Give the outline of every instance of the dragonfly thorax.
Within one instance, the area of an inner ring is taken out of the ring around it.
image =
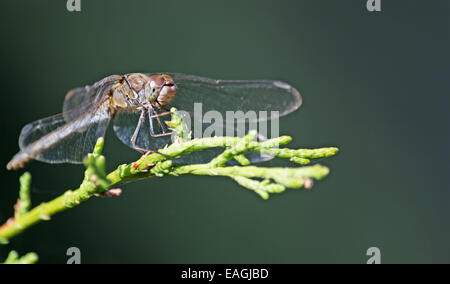
[[[135,107],[150,105],[154,107],[162,109],[169,105],[175,97],[177,88],[172,77],[166,74],[157,74],[149,76],[139,73],[132,73],[124,76],[122,81],[118,83],[113,87],[112,94],[113,103],[114,107],[122,108]]]

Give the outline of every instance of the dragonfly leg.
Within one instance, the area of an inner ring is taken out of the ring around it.
[[[154,112],[157,114],[153,115],[157,120],[158,126],[160,131],[164,134],[166,133],[164,127],[161,122],[160,115],[155,112],[157,111],[152,110],[152,112]]]
[[[148,114],[148,116],[150,124],[150,134],[151,136],[156,138],[159,137],[169,136],[173,134],[172,132],[166,132],[161,122],[160,117],[170,115],[168,114],[172,114],[170,112],[166,112],[159,114],[155,114],[155,112],[153,108],[150,108]],[[154,126],[153,119],[156,118],[158,125],[159,128],[162,133],[158,134],[156,133],[154,129]]]
[[[154,118],[166,116],[171,114],[171,112],[169,111],[167,111],[162,113],[151,115],[150,117],[153,119]]]
[[[154,151],[150,150],[141,148],[136,145],[136,141],[141,128],[144,121],[147,110],[142,110],[137,126],[132,136],[130,141],[133,148],[134,149],[142,153],[146,153],[147,154]]]

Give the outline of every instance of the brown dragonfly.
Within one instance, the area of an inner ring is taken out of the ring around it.
[[[29,161],[34,160],[50,163],[81,163],[86,155],[91,152],[98,138],[104,137],[109,123],[113,119],[115,133],[124,144],[142,153],[156,149],[168,141],[163,137],[168,137],[172,134],[161,120],[170,114],[167,107],[172,106],[192,114],[194,110],[194,103],[202,103],[202,112],[215,111],[225,115],[226,111],[277,111],[279,118],[299,108],[302,102],[301,96],[297,90],[284,82],[264,80],[242,81],[218,80],[190,75],[174,73],[159,73],[153,74],[133,73],[124,75],[113,75],[103,79],[90,86],[73,89],[67,93],[61,114],[38,120],[27,125],[22,129],[19,139],[20,150],[7,165],[8,170],[23,168]]]

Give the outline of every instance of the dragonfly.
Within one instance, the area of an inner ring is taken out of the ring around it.
[[[173,133],[163,124],[163,118],[170,117],[169,107],[174,107],[194,116],[195,103],[201,103],[203,112],[216,111],[225,116],[227,111],[268,111],[277,113],[277,117],[282,117],[298,109],[302,103],[302,98],[298,90],[284,82],[269,80],[220,80],[178,73],[131,73],[123,75],[111,75],[91,85],[70,90],[65,97],[62,113],[35,121],[24,126],[19,137],[20,150],[7,165],[7,168],[16,170],[24,167],[33,160],[54,164],[61,163],[81,163],[86,155],[92,151],[98,138],[104,137],[109,124],[113,120],[115,134],[124,144],[142,153],[160,148]],[[272,120],[274,116],[259,119]]]

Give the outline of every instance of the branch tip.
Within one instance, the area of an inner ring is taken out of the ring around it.
[[[37,254],[35,253],[29,253],[21,257],[19,257],[19,254],[15,251],[11,251],[3,264],[33,264],[37,262],[38,260],[39,259]]]

